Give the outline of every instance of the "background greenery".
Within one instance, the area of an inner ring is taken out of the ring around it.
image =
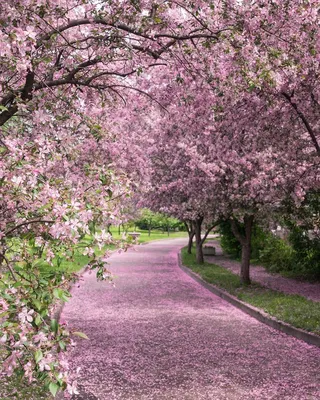
[[[286,276],[309,280],[320,280],[320,239],[316,237],[312,238],[308,232],[308,227],[300,226],[291,221],[287,221],[285,225],[288,230],[288,235],[286,239],[281,239],[271,232],[265,230],[255,223],[252,238],[252,250],[251,259],[253,263],[259,263],[263,265],[271,272],[278,272]],[[221,239],[220,241],[222,249],[233,258],[239,259],[241,255],[241,246],[232,233],[229,221],[221,223],[220,228]],[[239,230],[243,232],[243,226],[239,224]]]

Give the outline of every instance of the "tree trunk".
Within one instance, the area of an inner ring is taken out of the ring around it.
[[[251,250],[251,246],[252,245],[248,244],[246,245],[242,245],[241,264],[241,271],[240,276],[241,282],[245,284],[249,284],[251,283],[250,274],[250,260]]]
[[[112,237],[112,232],[110,230],[111,224],[107,224],[107,231]]]
[[[150,238],[151,234],[151,227],[149,224],[148,229],[148,235]]]
[[[167,228],[167,234],[169,237],[170,234],[169,229],[169,225]]]
[[[231,227],[233,232],[235,236],[239,241],[241,245],[242,251],[241,258],[241,262],[240,279],[242,283],[247,284],[251,284],[250,275],[250,267],[251,245],[252,229],[254,220],[254,216],[246,214],[244,217],[245,234],[243,236],[239,231],[235,220],[231,219]]]
[[[193,241],[194,235],[195,237],[195,232],[193,226],[192,221],[186,222],[188,221],[184,221],[184,224],[186,228],[188,235],[188,254],[192,254]]]
[[[196,260],[198,264],[202,264],[204,263],[203,248],[203,242],[201,238],[201,230],[203,218],[201,218],[195,221],[195,227],[196,247]]]
[[[119,237],[121,234],[121,226],[119,223],[118,231]]]
[[[192,254],[193,241],[194,235],[195,237],[195,233],[192,229],[192,231],[188,232],[189,236],[188,245],[188,254]]]

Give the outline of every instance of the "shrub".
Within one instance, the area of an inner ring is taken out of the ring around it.
[[[294,226],[291,230],[289,237],[289,240],[295,250],[294,255],[294,269],[297,273],[303,277],[312,278],[320,281],[320,242],[319,238],[310,238],[307,231],[300,227]]]
[[[237,259],[241,257],[241,246],[239,242],[235,237],[232,232],[231,225],[229,221],[223,221],[219,226],[219,232],[221,236],[221,240],[220,243],[222,248],[225,253],[230,255],[232,258],[236,258]],[[239,223],[239,231],[243,230],[243,228]]]
[[[252,239],[252,246],[251,261],[262,263],[270,272],[278,272],[288,276],[310,280],[320,280],[320,242],[319,238],[310,238],[307,231],[302,227],[292,224],[289,226],[290,230],[288,241],[282,239],[270,232],[266,232],[255,223],[253,230]],[[225,222],[220,226],[221,240],[221,246],[224,252],[237,259],[241,258],[241,248],[240,244],[234,236],[229,222]],[[244,226],[239,225],[240,232]]]
[[[233,258],[239,259],[241,256],[241,246],[239,242],[235,237],[232,232],[231,225],[229,221],[225,221],[219,225],[219,231],[222,236],[221,239],[221,246],[225,253],[229,254]],[[252,236],[251,248],[252,246],[251,258],[258,261],[260,252],[264,247],[264,243],[266,239],[267,235],[261,227],[254,223],[253,229]],[[244,228],[243,224],[238,223],[238,228],[241,233],[244,233]]]
[[[263,247],[260,251],[258,260],[270,271],[274,272],[289,271],[293,269],[293,261],[295,252],[291,245],[286,242],[282,239],[278,237],[271,233],[268,233]]]

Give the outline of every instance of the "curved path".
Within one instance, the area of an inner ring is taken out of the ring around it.
[[[320,349],[285,335],[266,326],[238,310],[202,287],[179,269],[177,262],[177,250],[185,244],[183,239],[153,242],[121,254],[114,254],[111,258],[111,268],[116,277],[116,287],[96,281],[94,275],[86,275],[81,287],[73,289],[73,298],[65,307],[62,318],[75,328],[88,334],[90,341],[80,340],[71,355],[71,363],[74,369],[80,366],[79,388],[80,394],[73,399],[90,400],[187,400],[215,399],[250,400],[271,399],[287,400],[320,399]]]

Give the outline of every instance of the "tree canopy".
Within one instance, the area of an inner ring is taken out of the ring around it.
[[[68,298],[68,283],[73,277],[57,273],[45,278],[35,263],[40,254],[49,263],[59,263],[61,256],[72,258],[74,247],[87,240],[84,253],[91,256],[90,268],[96,268],[98,279],[109,279],[106,256],[95,250],[113,241],[103,226],[124,221],[130,198],[137,204],[185,221],[200,242],[203,223],[209,229],[220,221],[228,219],[242,246],[242,280],[249,282],[250,239],[253,220],[267,220],[275,212],[284,211],[283,204],[289,201],[295,210],[291,215],[298,220],[300,206],[309,192],[319,191],[320,121],[319,62],[320,46],[318,1],[229,1],[79,0],[8,0],[0,4],[0,191],[0,243],[1,285],[0,313],[1,341],[9,353],[5,365],[8,375],[19,369],[31,383],[35,378],[44,381],[53,394],[62,389],[75,390],[63,354],[70,343],[69,331],[50,317],[52,300]],[[244,233],[237,230],[238,222],[246,223]],[[319,233],[319,221],[313,223],[314,232]]]

